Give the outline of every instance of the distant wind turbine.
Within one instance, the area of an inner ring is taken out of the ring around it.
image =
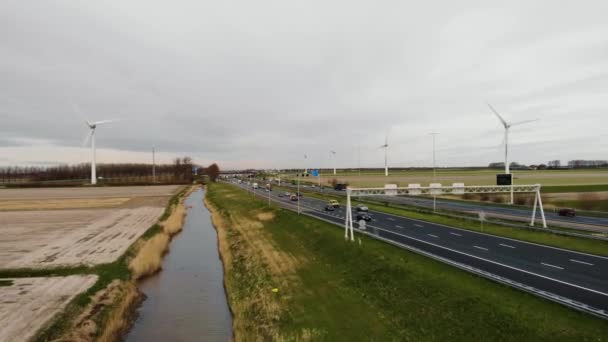
[[[389,146],[388,141],[389,137],[390,129],[389,129],[386,134],[385,139],[385,143],[378,148],[384,148],[385,156],[384,160],[385,162],[385,176],[388,176],[388,148]]]
[[[91,185],[95,185],[97,183],[96,170],[96,157],[95,136],[95,132],[97,125],[104,124],[116,121],[119,121],[115,119],[110,120],[104,120],[93,122],[85,121],[90,130],[90,132],[86,137],[83,143],[86,147],[90,140],[91,146]]]
[[[329,151],[333,158],[333,174],[336,175],[336,167],[335,158],[336,152],[332,150]]]
[[[500,121],[504,127],[505,131],[504,136],[505,158],[505,173],[508,174],[510,173],[509,165],[508,152],[508,142],[509,130],[511,127],[531,122],[538,121],[538,119],[526,120],[518,122],[512,123],[508,123],[488,102],[488,106],[497,117]]]

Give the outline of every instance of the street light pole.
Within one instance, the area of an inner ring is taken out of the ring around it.
[[[155,170],[155,147],[153,147],[152,150],[152,158],[153,166],[152,171],[153,179],[153,183],[156,183]]]
[[[433,145],[433,181],[435,184],[436,180],[436,159],[435,140],[435,136],[440,133],[434,132],[433,132],[429,134],[432,135]],[[435,213],[436,209],[436,197],[434,194],[433,199],[433,210]]]

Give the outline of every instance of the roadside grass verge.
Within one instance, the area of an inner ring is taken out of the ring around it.
[[[485,222],[482,229],[480,223],[469,219],[458,218],[422,213],[404,208],[393,204],[389,206],[374,203],[367,201],[359,201],[353,200],[352,205],[354,206],[360,203],[365,205],[371,210],[392,214],[405,217],[479,232],[504,237],[561,248],[587,253],[605,256],[608,256],[608,242],[606,241],[589,239],[571,236],[560,235],[536,230],[530,230],[523,228],[510,227],[488,222]],[[339,200],[343,206],[346,199],[344,197],[307,192],[303,191],[307,196],[323,200],[334,199]]]
[[[310,340],[433,341],[599,341],[608,336],[608,326],[605,321],[490,281],[430,259],[364,236],[356,236],[361,243],[345,242],[342,230],[331,224],[281,208],[267,206],[267,201],[253,198],[243,190],[231,185],[214,183],[208,186],[207,201],[211,204],[225,270],[225,283],[234,320],[236,340],[263,340],[267,339]],[[260,220],[259,213],[272,213],[272,219]]]

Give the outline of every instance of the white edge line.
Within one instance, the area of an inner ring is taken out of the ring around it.
[[[388,233],[397,235],[413,240],[447,250],[473,258],[497,265],[535,276],[552,281],[577,288],[598,294],[608,297],[608,293],[606,293],[563,281],[529,271],[524,270],[513,266],[511,266],[470,254],[456,250],[430,242],[422,240],[403,234],[391,231],[381,228],[369,225],[368,227],[374,228]],[[321,214],[325,214],[318,210],[314,210]],[[431,254],[433,253],[427,252],[425,252]],[[464,230],[457,228],[455,229]],[[488,234],[482,234],[485,235],[490,235]],[[396,243],[400,242],[394,241]]]
[[[371,226],[367,226],[373,228],[397,235],[420,242],[451,251],[460,254],[501,266],[535,276],[567,285],[584,290],[602,295],[608,297],[608,293],[606,293],[581,286],[556,279],[512,266],[511,266],[470,254],[452,249],[448,247],[443,246],[430,242],[422,240],[409,236],[395,232],[384,230],[386,229]]]
[[[400,218],[402,219],[425,223],[457,230],[464,231],[477,234],[487,236],[498,239],[503,239],[531,245],[559,250],[566,252],[574,253],[602,259],[608,260],[608,256],[603,256],[591,254],[583,252],[565,249],[558,247],[540,244],[535,243],[523,240],[519,240],[507,237],[500,236],[479,232],[472,230],[465,229],[432,222],[407,217],[378,211],[376,213]]]

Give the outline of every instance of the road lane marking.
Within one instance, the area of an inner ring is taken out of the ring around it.
[[[425,227],[423,225],[417,224],[413,224],[417,227]]]
[[[438,238],[438,236],[432,234],[428,234],[426,235],[430,236],[434,238]]]
[[[397,228],[399,228],[403,229],[403,227],[398,225],[394,226]]]
[[[393,221],[395,221],[395,219],[390,217],[389,216],[388,220]]]
[[[608,297],[608,293],[603,292],[557,279],[547,276],[522,269],[478,256],[437,244],[410,236],[370,225],[368,227],[380,230],[392,234],[404,237],[422,243],[430,245],[456,253],[497,265],[541,278],[563,284],[597,294]],[[293,210],[295,208],[295,204],[291,204]],[[527,243],[534,245],[543,246],[533,243]],[[323,215],[323,212],[316,212],[319,214]],[[392,240],[396,243],[401,244],[399,242]],[[561,249],[559,248],[548,247],[555,249]],[[575,252],[575,253],[584,254],[584,253]],[[608,259],[605,256],[601,258]],[[485,236],[489,234],[481,234]],[[450,228],[452,227],[441,225]]]
[[[502,243],[498,245],[509,248],[515,249],[516,247],[510,245],[504,244],[502,244]]]
[[[541,264],[546,266],[551,267],[562,270],[565,268],[558,266],[542,262],[541,263]]]
[[[587,265],[592,266],[594,266],[594,264],[586,262],[573,259],[570,259],[571,262],[573,262]]]
[[[486,248],[474,245],[473,247],[479,249],[487,251],[489,250]]]
[[[459,236],[463,236],[462,235],[457,233],[451,232],[449,233],[452,235]]]

